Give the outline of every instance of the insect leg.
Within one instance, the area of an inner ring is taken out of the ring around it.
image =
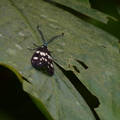
[[[39,48],[41,46],[37,46],[34,42],[33,44],[34,46]]]
[[[27,47],[28,50],[37,50],[39,48],[31,48]]]

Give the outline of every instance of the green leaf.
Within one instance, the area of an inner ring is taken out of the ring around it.
[[[100,102],[100,106],[96,110],[98,115],[100,119],[109,120],[118,120],[120,117],[120,108],[119,110],[120,102],[119,104],[120,99],[119,95],[120,89],[120,77],[119,73],[120,69],[120,57],[119,52],[118,39],[102,30],[78,18],[62,9],[61,9],[56,6],[44,1],[31,0],[27,1],[19,0],[15,1],[15,0],[6,1],[2,0],[0,10],[0,29],[0,61],[1,65],[10,66],[11,70],[15,71],[20,80],[22,80],[18,73],[18,72],[30,82],[23,81],[23,88],[32,98],[38,107],[44,114],[48,119],[53,120],[89,120],[87,119],[95,120],[93,114],[82,97],[77,91],[74,87],[57,66],[54,63],[55,70],[55,74],[52,78],[48,76],[42,72],[38,71],[31,66],[30,60],[32,55],[35,51],[29,51],[26,47],[32,47],[32,43],[36,43],[41,46],[43,43],[38,32],[36,28],[39,25],[48,41],[52,37],[59,34],[64,33],[65,35],[56,39],[48,45],[50,52],[52,49],[54,58],[57,59],[56,63],[64,69],[73,71],[74,73],[79,79],[88,89],[90,92],[98,98]],[[87,8],[82,12],[89,11],[89,16],[93,17],[93,15],[98,16],[98,11],[94,11],[94,15],[90,6],[88,2],[83,6]],[[103,18],[108,17],[101,13],[99,16],[101,21],[107,21]],[[83,3],[75,0],[73,6],[79,11],[76,5],[79,2],[79,4],[83,5]],[[68,5],[65,2],[64,5]]]
[[[111,19],[118,20],[113,17],[108,15],[95,10],[96,9],[92,9],[90,4],[88,0],[73,0],[75,1],[71,0],[56,0],[54,1],[64,5],[65,6],[69,7],[69,8],[79,12],[80,13],[81,13],[94,19],[100,21],[104,23],[107,23],[108,19],[109,18],[113,18]]]

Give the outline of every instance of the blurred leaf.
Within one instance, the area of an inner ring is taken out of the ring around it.
[[[75,1],[71,0],[55,0],[55,2],[57,2],[74,10],[79,12],[80,13],[81,13],[94,19],[100,21],[104,23],[107,23],[108,19],[109,18],[113,18],[111,19],[118,20],[116,19],[115,18],[111,16],[100,12],[94,9],[92,9],[90,4],[88,0],[73,0]]]
[[[6,1],[2,0],[0,10],[1,14],[0,15],[1,20],[0,23],[0,64],[8,66],[6,65],[12,66],[13,70],[17,71],[31,83],[23,82],[23,88],[32,98],[36,104],[41,110],[48,119],[63,120],[82,120],[95,119],[91,111],[82,97],[56,65],[54,63],[55,71],[55,75],[52,77],[47,76],[41,72],[34,69],[31,65],[30,61],[31,57],[34,52],[27,50],[27,47],[32,47],[32,43],[38,43],[39,46],[43,44],[39,34],[35,27],[39,25],[48,41],[52,37],[62,33],[66,34],[62,37],[58,38],[47,46],[53,51],[53,57],[58,60],[56,62],[60,66],[66,70],[72,70],[75,74],[89,90],[93,94],[98,98],[101,104],[99,108],[96,109],[98,116],[102,119],[107,120],[120,119],[119,111],[120,112],[119,108],[120,102],[119,104],[120,96],[119,98],[120,86],[120,73],[119,75],[120,67],[120,59],[119,52],[118,39],[111,35],[91,25],[69,13],[47,2],[43,1],[32,0],[26,1],[21,0],[13,1],[15,0]],[[90,11],[89,15],[93,15],[92,11]],[[88,5],[84,4],[87,10]],[[105,17],[102,13],[100,16]],[[93,11],[95,12],[97,15],[97,11]]]
[[[120,14],[120,5],[118,5],[117,8],[118,13]]]

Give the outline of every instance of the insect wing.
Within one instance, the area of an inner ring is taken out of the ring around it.
[[[45,56],[47,60],[46,62],[47,62],[45,65],[46,69],[49,74],[49,75],[53,76],[54,72],[54,68],[51,55],[49,51],[48,50],[47,48],[46,55],[47,56]]]
[[[48,62],[46,66],[47,71],[52,77],[54,73],[54,67],[51,59],[48,59]]]
[[[37,50],[33,55],[31,59],[31,63],[34,68],[39,68],[45,65],[46,64],[48,63],[45,61],[45,55],[47,51],[46,52],[46,47],[42,46],[41,47],[37,49]]]
[[[49,74],[52,76],[54,73],[54,68],[52,63],[52,59],[50,53],[47,48],[47,47],[43,45],[44,46],[42,46],[39,48],[37,50],[33,55],[31,59],[31,63],[33,67],[37,69],[43,67],[44,66]]]

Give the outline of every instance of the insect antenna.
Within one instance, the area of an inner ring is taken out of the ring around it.
[[[56,38],[64,35],[64,33],[60,34],[62,35],[55,36],[48,41],[47,44],[54,40]]]
[[[64,35],[64,33],[60,34],[62,35],[55,36],[52,38],[47,42],[45,40],[42,32],[39,28],[39,26],[37,26],[37,28],[39,32],[44,43],[44,47],[45,46],[56,38]]]
[[[44,36],[42,32],[39,28],[39,26],[37,26],[37,28],[39,32],[44,43],[45,45],[46,42],[44,38]]]

